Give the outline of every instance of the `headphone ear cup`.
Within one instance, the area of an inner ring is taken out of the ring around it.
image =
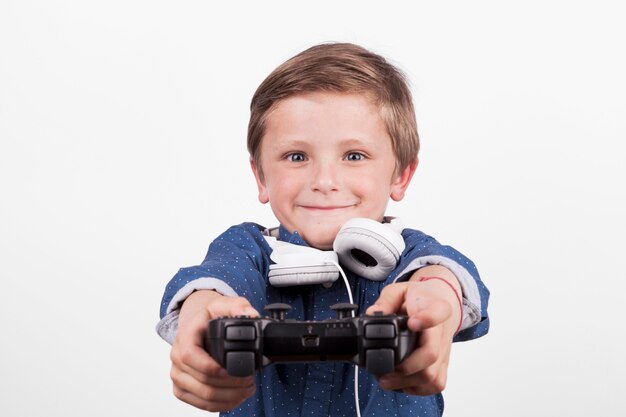
[[[269,279],[270,284],[276,287],[281,287],[301,285],[324,284],[333,282],[337,280],[339,275],[335,266],[331,265],[310,265],[303,267],[286,268],[270,264]]]
[[[334,252],[328,251],[323,251],[313,248],[282,243],[280,246],[275,247],[269,258],[276,263],[269,265],[269,280],[270,284],[277,287],[332,283],[338,279],[339,274],[335,265],[338,261],[337,256]]]
[[[354,218],[345,223],[336,236],[333,247],[339,258],[340,262],[353,272],[364,278],[376,281],[383,281],[394,270],[405,247],[404,239],[399,233],[388,225],[367,218]]]

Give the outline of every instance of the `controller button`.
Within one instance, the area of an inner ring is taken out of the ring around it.
[[[253,352],[243,351],[245,352],[226,352],[226,368],[229,375],[234,376],[242,377],[247,376],[254,374],[255,368],[255,353]]]
[[[371,373],[375,375],[381,375],[386,374],[393,371],[394,367],[394,351],[391,349],[370,349],[366,351],[365,364],[366,369]]]
[[[254,326],[227,326],[226,329],[226,340],[233,341],[251,341],[255,340],[256,336],[256,332]]]
[[[365,337],[369,339],[389,339],[395,337],[395,328],[393,324],[369,324],[365,326]]]

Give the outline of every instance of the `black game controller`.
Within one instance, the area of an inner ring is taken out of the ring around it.
[[[407,316],[385,315],[381,312],[352,318],[350,313],[358,307],[354,304],[344,303],[336,304],[331,307],[337,314],[337,318],[323,321],[300,321],[285,319],[285,312],[292,308],[286,304],[278,303],[268,305],[265,309],[269,311],[271,317],[257,318],[242,316],[231,318],[226,317],[210,320],[205,340],[205,348],[212,357],[233,376],[249,376],[259,369],[272,363],[323,361],[332,360],[353,362],[376,376],[388,373],[415,349],[418,339],[418,334],[407,329]]]

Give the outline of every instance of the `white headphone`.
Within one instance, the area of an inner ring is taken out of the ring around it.
[[[339,231],[333,243],[333,251],[324,251],[314,248],[278,241],[275,237],[265,236],[273,250],[269,258],[274,262],[269,268],[269,283],[278,287],[298,285],[323,284],[331,283],[337,280],[339,276],[339,262],[356,274],[364,278],[375,281],[382,281],[393,271],[405,247],[404,240],[401,235],[402,227],[399,219],[391,218],[385,218],[385,224],[366,218],[354,218],[345,223]]]

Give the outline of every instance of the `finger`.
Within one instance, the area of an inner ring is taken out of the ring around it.
[[[233,396],[228,394],[223,390],[217,390],[209,395],[210,397],[215,399],[208,400],[201,394],[187,391],[175,385],[174,384],[173,391],[175,396],[182,401],[201,409],[213,412],[229,411],[235,408],[241,404],[255,392],[255,387],[250,388],[239,395],[235,392]]]
[[[240,377],[230,376],[224,368],[220,368],[218,373],[209,374],[197,371],[195,369],[184,366],[181,367],[175,366],[179,372],[188,374],[196,380],[204,384],[225,388],[237,388],[251,385],[254,380],[253,376]]]
[[[207,309],[211,318],[215,318],[227,316],[232,317],[246,315],[253,317],[261,316],[252,306],[248,300],[242,297],[222,297],[217,299],[207,307]]]
[[[177,363],[173,365],[172,369],[176,368],[180,372],[188,374],[197,380],[205,384],[228,388],[232,388],[253,385],[254,376],[238,377],[228,375],[227,370],[223,368],[211,358],[209,358],[210,362],[203,370],[199,370],[183,363],[182,365]]]
[[[218,402],[224,402],[228,403],[241,401],[251,395],[255,389],[254,381],[252,378],[248,379],[241,378],[239,382],[246,383],[240,386],[230,387],[218,386],[203,383],[197,380],[190,375],[183,372],[173,369],[171,373],[172,380],[175,386],[182,391],[190,393],[197,397],[207,401]]]
[[[207,324],[209,319],[223,316],[230,316],[245,315],[258,316],[258,312],[256,312],[245,298],[241,297],[218,297],[207,308],[207,317],[191,321],[183,328],[179,328],[176,340],[172,349],[171,358],[173,362],[198,377],[195,373],[206,374],[217,376],[225,376],[226,373],[221,366],[211,358],[204,348],[204,337],[206,332]]]
[[[379,382],[381,387],[386,390],[391,390],[402,391],[410,394],[419,395],[431,395],[443,391],[447,380],[447,364],[437,361],[432,365],[423,369],[419,372],[410,375],[406,375],[396,372],[388,374],[380,378]]]
[[[171,362],[186,372],[193,374],[196,378],[200,379],[199,375],[204,375],[220,377],[226,375],[226,371],[209,355],[203,347],[192,343],[187,343],[183,340],[177,339],[171,351]]]
[[[436,328],[421,333],[420,346],[396,368],[394,372],[383,376],[380,380],[381,387],[390,390],[400,390],[409,394],[420,395],[430,395],[440,392],[444,389],[447,379],[447,371],[451,344],[443,342]]]
[[[407,288],[406,283],[396,283],[384,287],[379,297],[375,303],[367,309],[366,314],[372,314],[376,311],[381,311],[385,314],[390,314],[395,313],[400,310],[404,302]]]
[[[420,333],[418,347],[397,366],[394,373],[399,375],[406,376],[416,374],[435,364],[443,358],[448,357],[449,347],[441,342],[440,333],[435,329],[429,329]]]
[[[379,382],[382,389],[387,390],[399,391],[413,395],[427,396],[436,394],[442,392],[445,388],[447,377],[447,370],[439,367],[431,367],[418,374],[407,376],[393,376],[389,375],[381,378]]]

